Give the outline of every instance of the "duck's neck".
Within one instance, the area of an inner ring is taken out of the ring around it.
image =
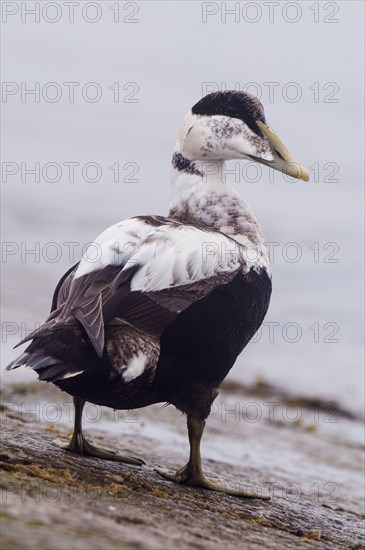
[[[234,188],[225,181],[225,165],[224,161],[207,162],[203,161],[190,161],[182,155],[177,144],[172,159],[172,172],[171,176],[172,198],[170,207],[169,216],[184,222],[207,227],[218,230],[228,235],[244,235],[252,242],[256,244],[263,243],[263,237],[255,216],[248,205]]]

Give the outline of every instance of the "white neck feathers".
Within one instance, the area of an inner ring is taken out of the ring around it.
[[[224,180],[224,161],[190,161],[183,156],[179,149],[179,143],[177,143],[173,154],[171,179],[172,197],[169,216],[191,224],[203,225],[218,230],[227,235],[244,235],[255,244],[263,244],[263,237],[256,219],[249,206],[232,186]]]

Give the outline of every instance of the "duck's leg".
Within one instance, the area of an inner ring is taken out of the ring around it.
[[[201,420],[188,416],[187,421],[190,446],[190,455],[188,463],[182,468],[176,472],[163,468],[156,468],[157,472],[164,477],[175,482],[195,487],[199,487],[211,490],[225,493],[229,495],[250,498],[254,498],[269,499],[269,497],[261,494],[250,492],[242,488],[230,487],[225,483],[219,480],[205,477],[202,470],[202,463],[200,449],[200,444],[205,425],[205,420]]]
[[[86,440],[82,432],[82,412],[85,404],[85,400],[74,396],[75,419],[74,420],[74,431],[71,440],[67,443],[59,439],[53,441],[54,445],[75,454],[122,462],[127,464],[140,465],[145,464],[142,460],[134,457],[123,455],[113,450],[92,444]]]

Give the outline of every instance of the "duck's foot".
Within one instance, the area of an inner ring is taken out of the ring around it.
[[[201,473],[191,468],[189,462],[187,465],[176,472],[165,468],[155,468],[155,471],[165,478],[180,484],[182,484],[193,487],[198,487],[218,492],[224,493],[228,495],[246,498],[254,498],[266,500],[270,500],[270,497],[259,493],[251,492],[242,488],[231,487],[224,482],[220,480],[206,477]]]
[[[62,440],[57,439],[52,442],[55,446],[77,455],[88,456],[130,464],[140,466],[146,463],[138,458],[122,454],[114,450],[92,444],[86,440],[82,434],[74,434],[70,442],[66,442]]]

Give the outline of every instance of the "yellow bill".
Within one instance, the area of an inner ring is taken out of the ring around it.
[[[275,158],[271,161],[263,159],[258,160],[262,163],[295,178],[300,179],[308,182],[310,178],[307,170],[296,161],[277,135],[266,125],[261,120],[256,120],[257,124],[268,140],[272,148],[273,154]]]

